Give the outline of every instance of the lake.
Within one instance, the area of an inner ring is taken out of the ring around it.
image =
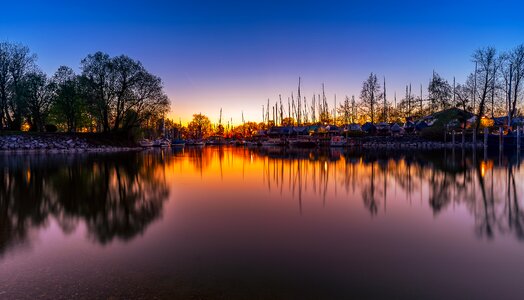
[[[460,149],[434,152],[380,152],[345,149],[305,150],[274,148],[211,147],[186,149],[171,149],[105,154],[0,154],[0,298],[11,299],[188,299],[351,299],[479,299],[484,298],[521,299],[524,292],[522,280],[524,273],[524,177],[520,155],[464,151]]]

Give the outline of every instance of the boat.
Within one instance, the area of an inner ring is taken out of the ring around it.
[[[153,142],[153,147],[163,147],[161,148],[169,147],[170,143],[171,142],[167,139],[163,138],[159,139],[158,139]]]
[[[261,145],[265,147],[281,146],[285,146],[285,142],[279,138],[270,138],[261,142]]]
[[[189,139],[191,140],[187,140],[185,143],[186,146],[204,146],[205,144],[206,143],[202,140],[198,139]]]
[[[226,143],[224,137],[220,136],[210,136],[206,142],[206,145],[214,146],[215,145],[225,145]]]
[[[333,147],[342,147],[347,146],[347,140],[345,137],[341,136],[333,136],[330,141],[330,146]]]
[[[139,145],[144,148],[148,148],[153,146],[154,143],[151,141],[147,139],[142,139],[144,140],[139,141]]]
[[[182,139],[178,138],[171,140],[171,146],[180,147],[184,147],[185,145],[185,141]]]
[[[395,123],[390,127],[390,131],[393,136],[399,136],[403,134],[404,130],[399,124]]]
[[[404,131],[407,133],[413,133],[415,130],[415,123],[414,123],[410,121],[406,121],[406,122],[403,127]]]
[[[205,141],[201,140],[197,141],[194,141],[192,145],[195,146],[205,146],[206,142],[205,144]]]
[[[380,122],[380,123],[376,125],[377,134],[380,135],[389,135],[390,133],[390,125],[388,123],[384,122]]]
[[[298,137],[298,138],[289,139],[289,144],[291,147],[306,148],[313,148],[317,146],[317,141],[316,141],[311,138],[302,137]]]

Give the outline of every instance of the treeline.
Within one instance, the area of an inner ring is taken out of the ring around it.
[[[357,101],[354,96],[345,96],[342,101],[337,102],[336,96],[328,100],[322,83],[321,91],[308,98],[301,94],[300,77],[297,93],[292,93],[287,99],[287,103],[282,101],[282,96],[275,102],[268,100],[262,111],[263,122],[268,125],[344,124],[371,122],[375,123],[382,122],[405,122],[407,118],[417,118],[431,114],[435,112],[454,107],[470,112],[479,117],[485,117],[509,116],[510,120],[522,114],[520,107],[522,100],[522,81],[524,81],[524,43],[507,52],[500,52],[492,47],[481,48],[474,51],[471,58],[474,68],[463,83],[457,83],[454,77],[452,83],[434,71],[426,87],[406,84],[404,96],[397,96],[396,92],[391,95],[386,93],[386,77],[381,78],[372,72],[363,83],[360,95]]]
[[[77,74],[69,66],[62,66],[52,75],[45,74],[36,64],[36,56],[27,46],[6,42],[0,42],[0,126],[4,130],[54,131],[58,130],[70,132],[85,131],[95,132],[126,131],[139,127],[155,127],[158,121],[168,111],[170,102],[163,89],[163,85],[160,78],[148,72],[140,62],[124,55],[112,57],[102,52],[87,55],[80,63],[81,74]]]

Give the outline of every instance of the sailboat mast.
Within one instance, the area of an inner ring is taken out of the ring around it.
[[[385,75],[384,77],[384,89],[383,93],[384,101],[383,105],[385,106],[383,106],[384,112],[383,110],[384,117],[384,121],[387,122],[387,108],[386,91],[386,84]]]
[[[299,127],[301,124],[301,77],[299,77],[298,87],[297,104],[297,121]]]

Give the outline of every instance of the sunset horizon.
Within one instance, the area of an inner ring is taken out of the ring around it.
[[[278,100],[280,94],[285,102],[297,89],[298,77],[302,78],[303,95],[310,101],[313,94],[321,93],[321,84],[325,84],[327,97],[331,106],[336,95],[339,102],[346,96],[359,98],[362,83],[371,72],[387,80],[389,102],[393,102],[394,93],[401,99],[406,85],[412,84],[414,92],[418,96],[421,84],[426,97],[428,84],[434,71],[450,82],[455,76],[457,83],[463,83],[475,67],[471,55],[475,49],[492,46],[500,52],[509,51],[519,44],[524,32],[524,22],[515,9],[506,10],[504,5],[491,6],[480,3],[474,7],[464,3],[451,1],[420,5],[415,2],[393,3],[383,2],[370,9],[362,2],[333,1],[320,5],[314,1],[290,2],[241,3],[233,1],[216,3],[203,1],[189,4],[160,2],[152,6],[145,6],[139,1],[132,1],[123,6],[117,2],[106,5],[102,11],[92,2],[64,3],[57,9],[37,3],[25,6],[21,3],[9,3],[4,11],[20,11],[24,14],[10,14],[0,20],[0,40],[27,45],[38,57],[37,64],[48,74],[52,74],[62,65],[69,66],[79,73],[81,59],[92,52],[101,51],[113,56],[125,54],[143,63],[146,68],[163,80],[166,92],[171,100],[169,118],[187,123],[195,113],[207,114],[214,123],[218,122],[220,109],[223,109],[223,120],[232,120],[235,125],[241,124],[243,111],[245,119],[262,122],[261,105]],[[68,26],[62,26],[58,19],[67,22]]]
[[[524,2],[512,0],[491,1],[273,0],[264,1],[158,0],[57,0],[41,1],[29,0],[0,3],[0,300],[69,299],[285,299],[388,299],[521,299],[524,292],[521,277],[524,251]]]

